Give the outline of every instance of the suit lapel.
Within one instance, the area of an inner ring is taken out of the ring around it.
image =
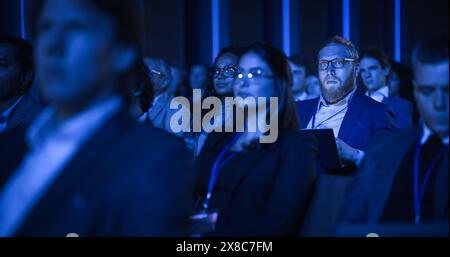
[[[313,115],[315,115],[314,111],[315,111],[318,105],[319,99],[318,97],[317,99],[309,101],[308,100],[308,104],[301,104],[297,103],[297,108],[299,116],[300,124],[301,128],[304,129],[308,126],[308,124],[311,119]]]
[[[370,187],[375,189],[370,194],[371,206],[369,216],[369,221],[378,222],[382,216],[386,203],[391,192],[392,186],[401,165],[409,151],[417,141],[420,134],[420,127],[413,127],[401,134],[397,134],[396,141],[389,145],[389,152],[382,152],[383,156],[380,156],[379,160],[371,160],[376,162],[375,168],[371,171],[376,175],[372,176],[372,181],[369,182],[374,185]],[[386,145],[382,146],[386,148]]]
[[[368,102],[363,101],[363,96],[358,90],[356,91],[355,91],[354,95],[348,107],[347,113],[346,114],[343,120],[340,128],[338,137],[343,140],[346,141],[348,138],[352,129],[361,113],[366,109],[367,103]]]
[[[18,234],[27,234],[27,228],[31,228],[35,224],[39,224],[51,217],[55,206],[65,206],[64,204],[71,200],[70,197],[76,194],[79,189],[84,185],[87,180],[94,181],[97,174],[103,170],[95,167],[105,160],[104,155],[108,153],[108,149],[112,149],[117,139],[129,132],[127,130],[133,121],[127,119],[125,111],[121,111],[104,124],[94,135],[91,139],[81,146],[77,153],[73,158],[66,166],[64,170],[35,206],[22,227],[18,230]]]
[[[234,196],[230,195],[233,193],[235,189],[245,177],[250,170],[256,166],[256,164],[266,157],[267,154],[273,154],[274,146],[270,145],[271,146],[267,146],[260,150],[253,150],[249,152],[241,153],[233,159],[235,162],[239,162],[239,169],[232,170],[234,176],[224,176],[217,181],[217,189],[224,191],[229,194],[227,198],[230,199]],[[226,172],[226,166],[225,164],[223,172]]]
[[[449,168],[448,164],[449,158],[448,159],[449,154],[448,147],[447,148],[444,157],[440,163],[439,168],[437,172],[435,183],[434,202],[434,214],[436,220],[448,219],[448,214],[449,187],[448,189],[449,183]]]

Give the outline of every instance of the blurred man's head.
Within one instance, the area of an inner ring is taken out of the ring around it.
[[[320,84],[319,78],[317,76],[313,75],[309,75],[306,79],[306,85],[308,97],[308,99],[311,99],[319,97],[321,93]]]
[[[391,66],[388,58],[386,54],[381,50],[377,48],[369,47],[363,54],[360,64],[360,72],[361,78],[366,88],[370,92],[374,92],[382,87],[387,85],[387,81],[391,71]]]
[[[33,16],[35,21],[36,49],[35,59],[41,83],[43,97],[52,104],[66,108],[77,109],[100,97],[120,92],[129,93],[129,89],[120,90],[124,80],[140,57],[141,23],[138,1],[104,0],[47,0],[45,1],[36,1],[33,12]]]
[[[449,84],[449,66],[448,39],[432,39],[434,40],[425,41],[421,43],[414,49],[412,57],[412,62],[414,74],[414,94],[419,112],[425,124],[434,132],[438,134],[442,137],[447,137],[449,132],[449,100],[448,96]]]
[[[189,84],[192,90],[193,89],[206,89],[207,86],[209,81],[208,72],[208,67],[204,65],[198,64],[192,66],[189,73]]]
[[[292,77],[292,90],[293,94],[296,94],[301,93],[306,91],[306,86],[305,82],[307,69],[306,64],[302,58],[298,55],[294,55],[289,58],[289,64],[291,69]]]
[[[156,96],[167,91],[168,90],[172,80],[170,67],[168,65],[164,60],[155,58],[145,58],[145,63],[150,73],[150,77],[152,82],[153,88],[155,95]]]
[[[342,99],[351,91],[355,88],[355,81],[359,71],[359,57],[358,52],[352,42],[349,41],[339,36],[336,36],[329,41],[328,41],[318,54],[318,71],[321,84],[321,92],[326,101],[330,103],[336,103]]]
[[[29,89],[32,83],[34,75],[32,58],[33,54],[31,45],[26,41],[16,37],[15,36],[0,34],[0,102],[6,101],[22,94]]]
[[[185,83],[186,77],[186,73],[182,68],[174,66],[170,66],[171,77],[172,79],[168,90],[170,95],[179,95],[183,91]]]

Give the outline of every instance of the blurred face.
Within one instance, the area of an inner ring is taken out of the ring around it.
[[[360,65],[360,72],[361,78],[365,86],[369,92],[373,92],[386,85],[386,78],[389,73],[389,69],[384,69],[381,65],[377,59],[366,57],[361,60]]]
[[[311,75],[306,78],[306,84],[308,96],[311,98],[319,97],[321,93],[320,86],[320,82],[318,77],[313,75]]]
[[[290,67],[291,69],[293,81],[292,91],[294,94],[302,92],[307,89],[305,87],[305,82],[306,72],[305,68],[301,66],[298,66],[291,62],[289,62]]]
[[[271,97],[276,96],[274,78],[274,76],[268,64],[255,53],[248,53],[243,55],[240,59],[239,64],[239,69],[237,77],[234,84],[234,96],[237,97],[248,98],[246,97],[254,98],[256,104],[259,97],[264,97],[268,98]]]
[[[208,71],[205,67],[198,65],[192,67],[189,76],[190,87],[193,89],[205,89],[207,85],[208,79]]]
[[[153,88],[155,93],[159,94],[164,91],[167,90],[170,85],[171,79],[170,70],[163,62],[159,60],[149,59],[145,59],[145,62],[150,73],[150,78],[152,82]]]
[[[339,101],[349,92],[354,89],[356,72],[356,66],[354,62],[343,60],[352,58],[350,54],[344,46],[335,44],[331,44],[321,49],[319,53],[319,65],[328,61],[328,65],[325,70],[319,67],[319,77],[321,84],[321,91],[324,98],[330,103],[334,103]],[[332,65],[329,61],[333,61],[336,65]],[[337,69],[335,66],[341,67]]]
[[[90,1],[84,0],[47,0],[44,6],[37,24],[38,34],[36,44],[36,53],[35,58],[38,75],[41,79],[43,96],[49,101],[59,105],[76,105],[102,92],[113,90],[112,81],[117,81],[117,72],[114,68],[113,54],[115,49],[115,33],[112,19],[97,9]]]
[[[217,94],[222,96],[227,95],[233,95],[233,83],[236,75],[238,62],[238,57],[232,54],[228,53],[220,56],[216,62],[215,67],[212,68],[215,70],[213,77],[214,88]]]
[[[439,64],[423,64],[419,63],[414,66],[414,74],[415,78],[414,83],[414,94],[419,112],[425,123],[432,131],[442,136],[448,136],[449,132],[449,97],[448,93],[449,87],[449,64],[448,60]]]
[[[171,76],[172,80],[169,89],[168,88],[169,93],[173,94],[179,90],[183,83],[184,78],[183,77],[183,71],[175,67],[170,67]]]
[[[20,92],[23,86],[23,75],[22,77],[20,66],[15,56],[16,52],[16,48],[12,45],[0,43],[0,101],[4,101],[8,100],[12,98]]]

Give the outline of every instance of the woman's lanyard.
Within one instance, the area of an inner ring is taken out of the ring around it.
[[[422,147],[420,139],[416,146],[415,153],[413,173],[413,194],[415,217],[415,224],[419,224],[421,219],[420,215],[422,203],[427,184],[432,172],[440,159],[444,153],[447,146],[444,146],[438,154],[438,155],[434,157],[430,165],[426,171],[424,179],[421,185],[419,187],[419,177],[420,155],[421,147]]]
[[[217,181],[218,176],[224,165],[238,154],[237,152],[234,152],[229,155],[225,157],[225,156],[231,148],[236,142],[239,138],[241,134],[237,134],[231,141],[231,142],[224,147],[218,156],[212,168],[209,182],[208,186],[208,190],[205,199],[203,203],[203,207],[205,210],[208,209],[210,200],[211,199],[214,188]]]

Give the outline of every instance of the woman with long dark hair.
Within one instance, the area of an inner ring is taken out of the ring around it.
[[[294,101],[290,90],[291,76],[289,65],[284,53],[268,44],[256,43],[249,46],[244,52],[239,61],[239,69],[233,85],[233,95],[245,100],[236,106],[249,111],[252,107],[261,108],[258,99],[279,100],[274,108],[267,108],[266,117],[258,117],[258,122],[272,120],[272,115],[276,116],[280,122],[270,131],[252,131],[249,126],[244,126],[240,133],[214,133],[209,137],[199,158],[198,165],[202,178],[199,183],[198,194],[199,200],[197,208],[198,213],[191,218],[197,222],[203,218],[214,230],[203,234],[228,236],[291,235],[296,233],[301,225],[315,178],[315,157],[317,149],[317,143],[314,138],[300,133]],[[276,133],[277,137],[273,141],[264,143],[261,139],[271,133]],[[244,125],[253,118],[252,112],[246,112]]]

